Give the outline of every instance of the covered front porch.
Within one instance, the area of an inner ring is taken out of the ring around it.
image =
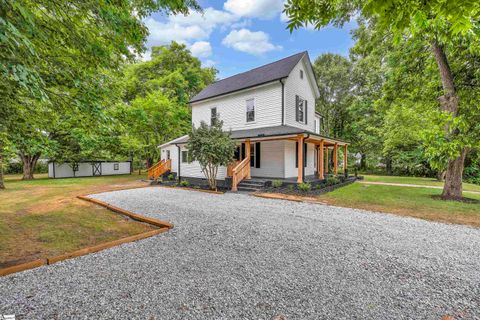
[[[238,160],[227,168],[227,177],[232,178],[232,191],[236,191],[238,185],[242,180],[257,179],[281,180],[287,183],[294,183],[311,182],[325,179],[327,175],[337,175],[341,170],[343,174],[347,174],[347,165],[348,143],[340,140],[334,139],[309,132],[274,134],[268,136],[263,133],[256,136],[251,135],[244,138],[235,138],[238,147],[236,156]],[[343,155],[343,161],[339,164],[339,155]],[[301,131],[297,128],[290,129]]]

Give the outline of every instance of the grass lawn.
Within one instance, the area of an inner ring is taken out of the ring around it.
[[[377,211],[415,217],[430,220],[469,225],[480,227],[480,204],[466,203],[433,199],[431,196],[440,195],[442,190],[438,189],[418,188],[394,186],[376,185],[369,185],[357,182],[318,197],[322,201],[332,205]],[[412,184],[412,180],[401,180],[404,178],[397,180],[390,180],[382,182],[408,183]],[[469,198],[480,200],[480,194],[469,193],[464,195]],[[368,181],[378,181],[369,176]]]
[[[121,238],[151,230],[154,228],[144,224],[132,221],[120,215],[94,205],[75,197],[80,195],[146,185],[138,180],[145,177],[133,174],[123,176],[93,177],[66,179],[48,179],[46,175],[36,175],[36,179],[31,181],[20,181],[21,176],[6,176],[6,190],[0,191],[0,268],[27,261],[68,252],[88,246]]]
[[[367,175],[363,175],[365,181],[370,182],[381,182],[392,183],[409,184],[429,186],[434,186],[443,187],[444,182],[440,182],[433,178],[412,177],[390,176]],[[463,183],[463,191],[475,191],[480,192],[480,185],[471,184],[467,183]]]

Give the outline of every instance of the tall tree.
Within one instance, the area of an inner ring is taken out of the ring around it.
[[[315,59],[313,66],[317,81],[320,94],[320,98],[316,102],[316,110],[322,114],[323,118],[323,128],[326,134],[335,137],[344,138],[346,134],[345,130],[348,122],[348,108],[353,97],[352,92],[352,86],[351,77],[352,65],[349,59],[337,54],[326,53],[319,56]]]
[[[118,109],[117,118],[125,126],[121,138],[124,153],[133,153],[137,158],[145,160],[148,167],[160,158],[158,145],[189,132],[191,127],[190,111],[188,105],[190,98],[214,81],[217,71],[213,68],[203,68],[199,59],[194,57],[185,45],[173,42],[169,45],[152,48],[152,60],[141,62],[130,65],[125,70],[123,99],[125,104]]]
[[[8,133],[7,123],[14,124],[9,115],[15,114],[14,109],[32,107],[32,115],[40,103],[59,113],[73,105],[84,113],[99,107],[97,93],[102,87],[98,73],[103,69],[116,69],[125,62],[130,60],[143,51],[147,30],[141,20],[156,10],[168,13],[186,13],[191,9],[200,9],[194,0],[119,1],[108,2],[69,0],[54,1],[44,0],[0,0],[0,44],[2,48],[0,52],[0,114],[7,116],[0,118],[0,131]],[[23,104],[21,99],[36,99],[38,103]],[[0,143],[0,154],[3,146]],[[29,119],[24,119],[27,124]]]
[[[290,17],[289,26],[291,30],[303,26],[307,23],[319,28],[323,27],[331,23],[335,25],[341,25],[359,12],[366,17],[375,19],[377,28],[390,32],[394,43],[399,43],[402,39],[412,37],[421,37],[428,45],[437,64],[440,81],[443,89],[442,95],[438,97],[440,110],[448,120],[444,121],[442,145],[436,148],[436,158],[442,157],[447,159],[446,177],[442,197],[446,199],[460,199],[462,195],[462,176],[465,157],[472,145],[478,143],[478,136],[475,141],[465,135],[459,116],[460,101],[455,80],[455,75],[452,70],[450,60],[462,52],[455,44],[466,43],[473,45],[473,50],[477,50],[480,37],[479,27],[480,5],[479,1],[467,1],[461,2],[436,0],[430,1],[410,0],[399,2],[376,0],[352,1],[345,0],[339,1],[324,1],[320,3],[314,0],[288,0],[285,7],[286,14]]]

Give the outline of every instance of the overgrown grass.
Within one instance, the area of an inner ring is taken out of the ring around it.
[[[432,197],[441,195],[441,190],[437,189],[404,187],[379,185],[370,185],[355,183],[318,197],[321,200],[332,205],[363,209],[397,214],[415,217],[430,220],[461,224],[465,224],[480,227],[480,204],[438,200]],[[480,200],[480,195],[471,193],[465,195],[473,199]]]
[[[372,182],[380,182],[393,183],[410,184],[428,186],[432,186],[443,187],[444,183],[437,180],[433,178],[411,177],[395,176],[390,176],[368,175],[364,175],[365,181]],[[480,185],[478,185],[467,183],[463,183],[463,190],[468,191],[476,191],[480,192]]]
[[[20,175],[6,176],[6,190],[0,191],[0,267],[12,264],[16,261],[21,262],[72,251],[84,247],[140,233],[153,229],[149,226],[129,220],[122,216],[76,198],[79,194],[86,194],[145,185],[138,180],[145,177],[135,174],[123,176],[76,178],[68,179],[49,179],[44,175],[36,175],[37,179],[30,181],[21,181]]]

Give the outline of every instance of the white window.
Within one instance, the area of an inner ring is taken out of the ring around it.
[[[170,158],[171,154],[170,156],[170,150],[166,150],[166,159],[168,160],[172,159]]]
[[[117,171],[119,170],[119,164],[118,163],[114,163],[114,170]]]
[[[300,79],[303,79],[303,70],[300,70]]]
[[[191,163],[192,161],[191,153],[189,151],[185,150],[181,152],[181,156],[182,160],[181,158],[182,163]]]
[[[248,99],[250,100],[246,100],[246,122],[254,122],[255,120],[255,110],[254,99]]]
[[[213,108],[211,108],[211,126],[212,126],[216,123],[218,119],[217,108],[215,107]]]

